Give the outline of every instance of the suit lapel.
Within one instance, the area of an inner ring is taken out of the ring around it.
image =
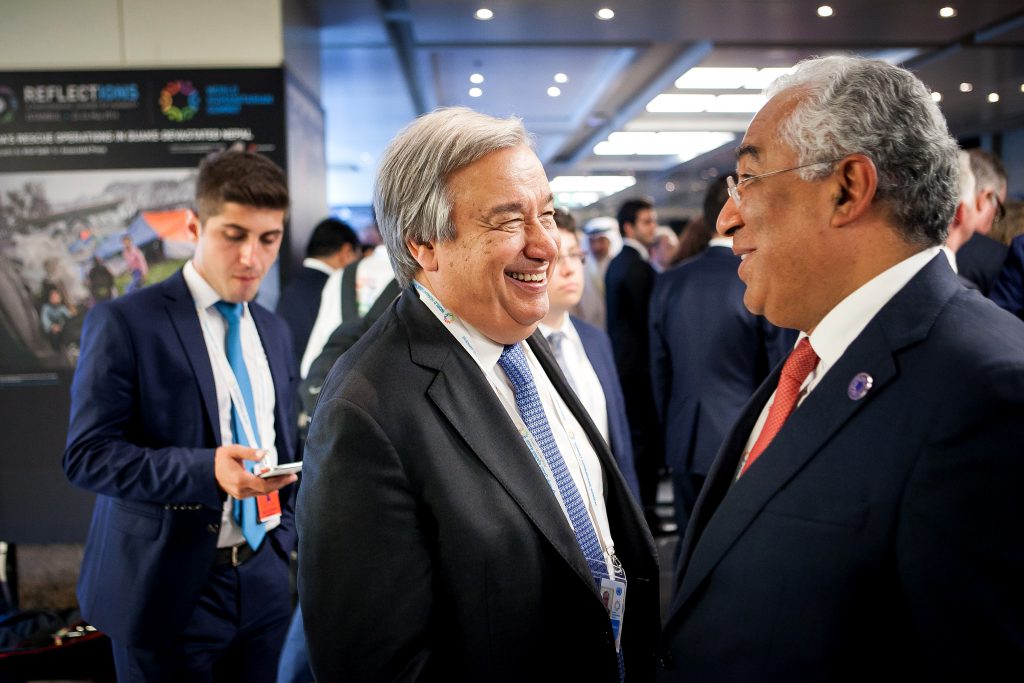
[[[290,424],[287,408],[292,391],[292,374],[288,357],[284,352],[278,340],[269,335],[267,311],[258,305],[250,304],[249,308],[267,359],[275,391],[275,432],[280,461],[284,462],[295,455],[282,451],[282,445],[288,443],[286,425]]]
[[[419,300],[416,290],[410,285],[398,300],[397,315],[407,329],[412,360],[420,365],[435,369],[438,373],[426,392],[428,396],[481,462],[516,502],[533,524],[592,591],[596,590],[574,535],[534,458],[510,420],[505,419],[506,411],[476,363],[437,319]]]
[[[166,311],[194,374],[201,396],[203,405],[214,435],[214,442],[218,444],[222,442],[216,392],[212,369],[194,301],[187,287],[181,269],[163,283],[154,286],[163,286],[166,300]]]
[[[787,421],[770,445],[739,481],[732,483],[741,453],[760,412],[777,384],[781,368],[777,368],[755,394],[717,456],[707,484],[696,505],[681,553],[679,569],[681,577],[671,614],[677,613],[774,495],[804,467],[854,415],[871,402],[897,375],[896,355],[899,350],[926,337],[941,305],[954,294],[958,286],[950,268],[933,259],[879,312]],[[848,392],[851,382],[858,373],[868,373],[873,381],[870,391],[860,399],[851,398]]]

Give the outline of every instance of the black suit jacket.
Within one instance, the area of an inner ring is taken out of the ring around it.
[[[1024,545],[1019,540],[1024,501],[1019,489],[1024,473],[1024,324],[961,285],[940,253],[882,308],[784,425],[778,435],[742,478],[732,484],[739,457],[760,411],[778,382],[778,368],[755,394],[719,454],[695,508],[681,551],[681,578],[666,627],[672,680],[705,681],[956,680],[1018,679],[1024,672],[1024,598],[1019,579],[1024,573]],[[868,373],[874,382],[863,398],[849,388],[859,373]]]
[[[319,311],[323,288],[329,276],[322,271],[304,266],[299,273],[283,288],[276,309],[277,314],[284,318],[293,336],[293,345],[296,365],[300,364]]]
[[[98,494],[78,584],[78,596],[84,618],[114,638],[130,646],[157,647],[173,639],[187,623],[208,577],[215,553],[225,495],[214,477],[214,450],[222,444],[214,375],[193,300],[180,270],[165,281],[98,305],[86,316],[81,351],[72,386],[70,426],[63,464],[71,483]],[[253,302],[248,306],[257,327],[274,382],[276,445],[280,463],[293,460],[295,441],[295,373],[288,330],[280,318]],[[283,513],[280,526],[268,537],[281,555],[280,575],[272,581],[287,583],[287,557],[294,545],[292,485],[280,491]]]
[[[300,533],[300,594],[313,671],[319,680],[522,681],[568,679],[615,682],[618,675],[608,619],[572,531],[535,461],[477,365],[409,287],[352,349],[340,358],[325,383],[309,434],[298,513]],[[652,539],[606,445],[565,382],[539,332],[528,341],[558,391],[584,429],[604,466],[605,495],[615,548],[629,578],[623,641],[628,681],[653,678],[653,655],[658,632],[658,572]]]
[[[607,326],[626,403],[640,482],[645,504],[653,504],[653,487],[657,484],[656,470],[664,461],[664,453],[655,410],[650,376],[649,355],[649,307],[655,279],[655,271],[633,247],[627,245],[610,263],[606,275]]]
[[[988,296],[995,281],[999,275],[1008,252],[1007,246],[981,233],[975,232],[969,240],[960,247],[956,254],[957,268],[960,275],[976,285],[983,295]]]
[[[664,434],[666,461],[675,471],[706,475],[726,435],[739,416],[743,406],[775,365],[792,351],[797,332],[777,328],[762,317],[751,314],[743,304],[745,286],[736,273],[741,260],[728,247],[716,246],[659,276],[652,296],[650,326],[651,374],[656,406]]]

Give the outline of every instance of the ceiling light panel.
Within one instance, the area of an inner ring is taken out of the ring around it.
[[[622,156],[643,155],[677,156],[682,163],[737,139],[734,134],[723,132],[706,132],[613,132],[608,139],[597,144],[594,149],[594,153],[599,156],[616,155]]]

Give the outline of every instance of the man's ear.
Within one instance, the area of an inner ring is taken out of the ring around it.
[[[187,230],[194,240],[198,240],[201,226],[199,218],[197,214],[191,211],[188,214]]]
[[[864,154],[852,154],[839,161],[834,175],[837,185],[834,193],[835,209],[833,222],[838,228],[847,225],[861,218],[872,206],[877,190],[878,174],[874,163]]]
[[[419,243],[410,238],[406,244],[412,256],[423,270],[429,272],[433,272],[438,270],[437,256],[433,242],[429,242]]]

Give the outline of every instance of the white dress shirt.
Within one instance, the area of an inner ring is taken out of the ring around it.
[[[184,266],[183,275],[189,291],[195,303],[215,381],[222,446],[234,443],[232,436],[231,403],[228,380],[217,370],[225,365],[225,339],[227,328],[225,319],[214,306],[221,298],[203,278],[190,260]],[[240,322],[240,333],[244,359],[252,388],[259,443],[253,446],[269,449],[267,459],[270,465],[277,465],[276,442],[276,429],[274,415],[276,396],[269,365],[258,332],[246,303]],[[226,547],[245,542],[241,529],[234,519],[232,498],[228,497],[223,507],[218,547]],[[266,528],[268,532],[280,524],[279,516],[267,521]]]
[[[321,260],[316,258],[307,257],[303,260],[302,265],[305,268],[309,268],[323,273],[329,276],[337,270]]]
[[[304,351],[300,366],[300,374],[302,378],[306,377],[313,363],[323,350],[332,333],[343,321],[341,302],[341,282],[345,268],[331,273],[322,290],[319,310]],[[347,266],[356,268],[356,293],[359,315],[364,316],[379,296],[395,276],[387,253],[383,246],[377,246],[370,255]]]
[[[810,344],[819,358],[819,363],[802,384],[796,406],[800,405],[880,310],[926,265],[939,253],[940,247],[932,247],[917,253],[886,270],[864,284],[841,301],[822,319],[809,336]],[[763,409],[747,441],[741,461],[745,459],[763,428],[775,396],[774,391]],[[799,339],[808,336],[801,332]]]
[[[581,427],[553,386],[527,343],[520,342],[531,372],[555,441],[583,501],[603,547],[607,553],[613,553],[614,548],[607,517],[603,471],[595,450]],[[514,393],[510,380],[497,362],[505,346],[494,342],[454,315],[452,322],[446,322],[442,311],[437,308],[423,290],[419,290],[421,301],[437,318],[476,362],[512,421],[518,427],[525,427],[516,407]],[[542,470],[571,527],[571,520],[553,477],[541,455]]]
[[[567,374],[576,388],[578,397],[605,440],[610,443],[607,407],[603,387],[590,361],[577,331],[570,318],[566,315],[562,327],[557,330],[542,323],[538,326],[546,340],[553,332],[560,332],[566,335],[561,347],[563,357],[568,369]]]
[[[632,238],[624,237],[622,241],[624,246],[628,246],[634,248],[640,254],[644,261],[650,261],[649,251],[645,245],[638,241]]]

